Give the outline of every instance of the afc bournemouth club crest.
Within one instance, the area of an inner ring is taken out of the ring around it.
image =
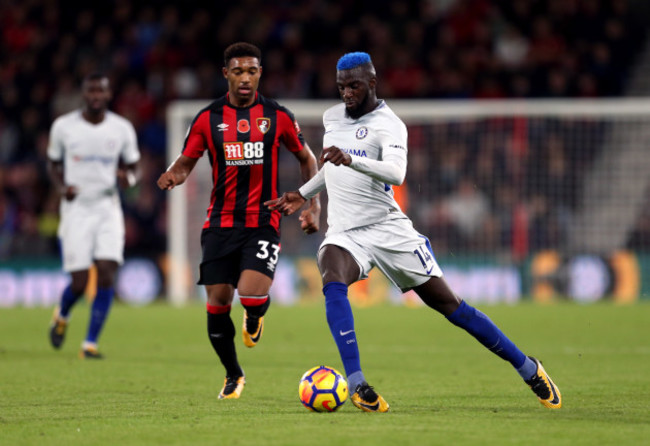
[[[257,126],[259,130],[262,134],[266,134],[270,128],[270,126],[271,122],[269,118],[261,117],[263,118],[257,118],[256,123],[257,121]]]
[[[240,119],[237,123],[237,131],[241,133],[248,133],[250,130],[250,124],[248,120],[244,119]]]

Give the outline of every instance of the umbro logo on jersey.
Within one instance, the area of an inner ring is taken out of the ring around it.
[[[223,123],[217,125],[218,131],[223,132],[228,130],[229,124]]]

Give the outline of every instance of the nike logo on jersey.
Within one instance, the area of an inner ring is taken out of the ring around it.
[[[219,333],[215,333],[217,334],[210,334],[210,337],[213,338],[222,338],[223,336],[223,334]]]
[[[229,126],[229,124],[224,123],[220,123],[222,124],[217,125],[218,130],[221,132],[227,131]]]
[[[350,329],[352,330],[345,331],[345,332],[341,330],[340,330],[339,334],[341,335],[339,336],[344,336],[353,332],[354,332],[354,329]]]

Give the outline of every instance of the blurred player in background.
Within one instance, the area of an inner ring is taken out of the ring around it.
[[[97,291],[92,306],[88,330],[80,352],[80,358],[103,358],[97,347],[97,342],[109,312],[114,294],[114,286],[118,265],[123,262],[125,228],[118,188],[132,187],[137,183],[139,154],[135,129],[129,121],[107,109],[112,95],[108,78],[101,74],[90,74],[82,82],[83,108],[63,115],[55,120],[51,128],[48,150],[48,168],[54,185],[61,193],[59,236],[61,241],[64,270],[71,274],[71,284],[64,289],[50,328],[50,341],[54,348],[60,348],[64,340],[72,307],[83,294],[88,284],[89,271],[94,262],[97,272]]]
[[[390,406],[367,382],[361,369],[353,316],[347,294],[349,285],[368,276],[369,271],[376,265],[401,291],[414,290],[427,305],[441,313],[452,323],[464,329],[490,350],[513,365],[544,406],[551,408],[561,408],[561,394],[538,360],[521,352],[486,315],[464,302],[449,288],[435,259],[428,239],[417,232],[394,199],[390,185],[400,185],[405,179],[407,160],[407,128],[385,102],[376,97],[376,72],[369,55],[365,53],[350,53],[343,56],[337,63],[337,84],[343,103],[328,109],[324,115],[324,149],[320,159],[324,166],[316,176],[297,191],[287,192],[279,199],[268,202],[269,207],[288,215],[296,211],[313,195],[326,188],[328,193],[328,232],[319,250],[318,261],[323,281],[327,320],[345,368],[353,404],[364,411],[386,412]]]
[[[228,93],[196,114],[187,135],[181,154],[159,178],[158,187],[169,190],[183,183],[206,150],[213,169],[213,189],[201,237],[202,255],[199,283],[205,285],[207,293],[207,322],[209,339],[226,370],[226,377],[218,398],[239,398],[245,383],[244,372],[238,363],[234,341],[235,328],[229,313],[236,288],[245,311],[242,332],[244,345],[254,347],[262,336],[264,317],[270,303],[269,293],[280,251],[280,212],[267,209],[264,202],[278,197],[280,142],[298,159],[303,181],[307,181],[317,173],[317,160],[304,140],[299,127],[290,111],[257,92],[262,71],[260,50],[253,45],[239,41],[225,49],[223,74],[228,83]],[[319,230],[320,200],[314,194],[309,208],[301,213],[301,227],[307,234]]]

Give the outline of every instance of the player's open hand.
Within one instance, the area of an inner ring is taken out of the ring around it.
[[[342,164],[346,166],[349,166],[352,160],[349,154],[346,153],[337,147],[335,146],[329,146],[331,147],[324,148],[321,154],[320,159],[320,163],[323,164],[326,162],[330,162],[338,166]]]
[[[302,207],[306,200],[298,191],[289,191],[291,192],[286,192],[279,198],[272,200],[264,202],[265,206],[272,210],[276,210],[280,211],[284,215],[290,215]]]

